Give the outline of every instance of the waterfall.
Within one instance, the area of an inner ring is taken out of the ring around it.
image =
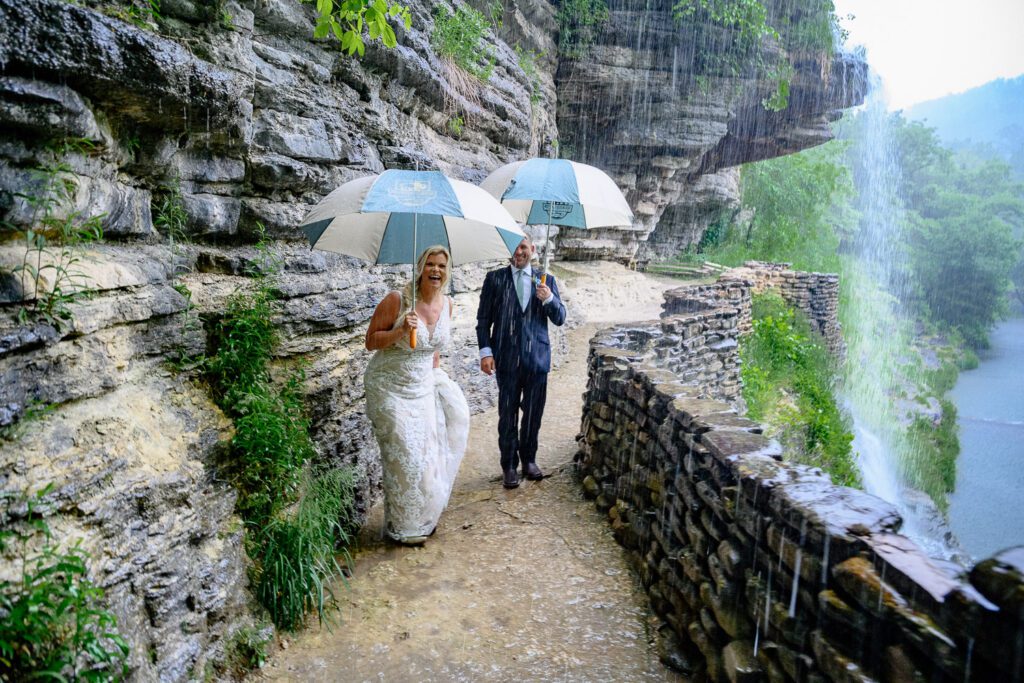
[[[855,207],[860,215],[859,229],[846,248],[845,300],[843,306],[847,355],[842,392],[844,402],[854,421],[854,447],[866,491],[896,505],[904,519],[902,532],[916,541],[932,556],[948,559],[957,555],[944,539],[948,531],[939,509],[917,491],[907,489],[902,473],[910,460],[909,421],[900,403],[903,396],[914,392],[913,384],[900,372],[913,334],[911,318],[905,313],[904,304],[908,299],[906,254],[903,245],[904,208],[899,194],[901,169],[882,89],[876,79],[870,86],[868,98],[855,124],[852,162],[857,193]]]

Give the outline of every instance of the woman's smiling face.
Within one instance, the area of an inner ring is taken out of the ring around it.
[[[419,286],[423,289],[440,290],[446,280],[448,261],[444,253],[438,253],[429,255],[424,264]]]

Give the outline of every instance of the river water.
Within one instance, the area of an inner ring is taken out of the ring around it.
[[[949,521],[962,546],[977,560],[982,560],[1007,547],[1024,544],[1024,316],[1010,319],[999,324],[990,335],[991,348],[979,353],[980,363],[978,369],[962,372],[950,396],[958,411],[961,453],[957,462],[956,490],[950,498]]]

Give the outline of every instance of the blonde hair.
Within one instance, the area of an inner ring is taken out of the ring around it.
[[[449,251],[444,245],[433,245],[425,249],[417,260],[415,270],[415,278],[402,289],[403,303],[403,308],[410,308],[412,304],[413,290],[413,286],[418,287],[428,258],[434,255],[441,254],[445,255],[447,264],[441,285],[442,293],[449,283],[451,272],[451,256]]]

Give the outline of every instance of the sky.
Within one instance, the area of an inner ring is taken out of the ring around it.
[[[917,103],[970,89],[1001,77],[1013,77],[1024,73],[1024,0],[834,0],[837,15],[842,18],[853,13],[853,20],[842,19],[841,25],[849,31],[848,46],[865,45],[869,64],[881,76],[888,95],[890,109],[902,109]]]

